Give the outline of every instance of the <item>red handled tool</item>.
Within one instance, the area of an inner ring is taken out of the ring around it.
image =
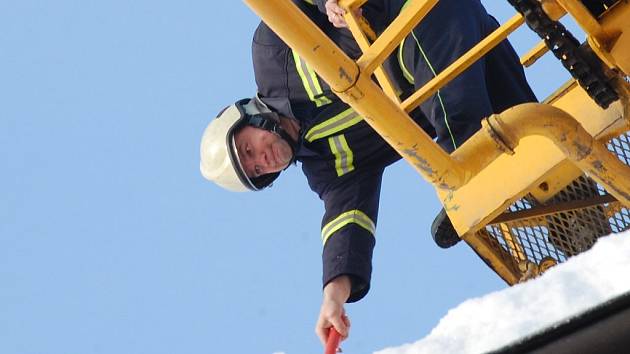
[[[325,351],[325,354],[335,354],[337,353],[341,338],[339,333],[333,328],[335,327],[331,327],[329,333],[329,335]]]

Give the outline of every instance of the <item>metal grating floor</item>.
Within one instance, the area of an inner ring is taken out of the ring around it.
[[[586,176],[581,176],[543,204],[538,202],[529,194],[510,206],[497,223],[488,225],[477,234],[488,241],[487,243],[509,268],[521,275],[521,280],[525,280],[527,271],[532,265],[537,269],[536,274],[557,263],[564,262],[570,257],[590,249],[599,237],[624,231],[630,228],[630,211],[606,193],[604,189]],[[616,154],[621,161],[630,166],[630,133],[626,133],[608,142],[608,149]]]

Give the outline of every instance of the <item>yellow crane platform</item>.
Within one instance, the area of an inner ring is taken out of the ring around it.
[[[412,95],[401,101],[381,65],[439,0],[411,0],[386,30],[376,36],[355,10],[368,0],[339,0],[339,4],[346,9],[346,21],[363,53],[356,61],[348,57],[289,0],[244,0],[263,20],[325,80],[340,98],[352,107],[433,186],[458,234],[509,285],[537,276],[552,266],[590,248],[599,237],[630,229],[630,100],[630,19],[630,3],[626,1],[535,0],[509,1],[519,10],[517,3],[538,6],[551,22],[570,16],[583,29],[587,40],[579,46],[581,52],[588,53],[592,68],[611,89],[604,94],[579,77],[566,83],[543,102],[523,104],[483,119],[482,129],[451,154],[446,154],[407,114],[529,20],[527,14],[518,13]],[[521,59],[524,66],[532,65],[550,49],[542,42]]]

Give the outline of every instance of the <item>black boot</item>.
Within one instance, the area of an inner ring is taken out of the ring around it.
[[[431,228],[431,233],[434,240],[436,244],[440,247],[445,249],[453,246],[461,240],[459,236],[453,227],[451,222],[443,208],[436,217],[433,222]]]

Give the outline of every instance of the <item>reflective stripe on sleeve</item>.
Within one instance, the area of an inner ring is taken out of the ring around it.
[[[305,134],[305,138],[308,142],[312,142],[315,140],[332,135],[357,123],[363,120],[361,116],[351,108],[348,109],[333,117],[321,123],[314,126]]]
[[[324,96],[319,80],[314,70],[294,51],[292,51],[293,56],[297,71],[302,81],[304,87],[310,100],[315,103],[317,107],[332,103],[331,100]]]
[[[353,153],[349,146],[345,137],[343,134],[331,137],[328,139],[331,150],[335,157],[335,166],[337,174],[339,177],[348,173],[354,170],[353,161]]]
[[[322,239],[324,246],[328,239],[337,231],[343,227],[351,223],[355,223],[368,231],[373,235],[375,235],[375,224],[366,214],[359,210],[351,210],[340,215],[325,225],[322,229]]]

